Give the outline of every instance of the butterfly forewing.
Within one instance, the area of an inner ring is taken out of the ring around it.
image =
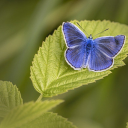
[[[78,27],[71,23],[67,22],[66,22],[64,23],[63,24],[63,28],[62,28],[65,39],[66,42],[68,47],[74,47],[79,45],[79,46],[86,42],[86,38],[87,39],[85,35]]]
[[[97,49],[98,49],[102,52],[104,52],[107,56],[112,57],[116,56],[119,52],[123,46],[125,38],[125,36],[123,35],[119,35],[114,37],[112,36],[100,37],[96,39],[94,39],[94,44],[96,44]]]

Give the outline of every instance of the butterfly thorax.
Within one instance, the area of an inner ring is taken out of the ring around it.
[[[93,46],[93,39],[91,33],[86,42],[86,47],[87,53],[89,53]]]
[[[86,47],[87,53],[89,53],[93,46],[93,39],[88,38],[86,42]]]

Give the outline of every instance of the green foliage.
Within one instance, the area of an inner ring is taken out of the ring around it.
[[[44,96],[42,97],[49,97],[66,92],[66,91],[79,87],[79,86],[94,82],[99,79],[101,79],[111,73],[111,70],[120,66],[124,65],[123,59],[127,57],[128,51],[127,46],[128,48],[128,42],[125,42],[125,44],[122,50],[118,56],[114,58],[114,65],[112,68],[106,71],[100,72],[96,72],[88,71],[88,69],[83,69],[79,71],[76,71],[69,66],[66,62],[64,57],[64,53],[66,48],[62,31],[62,27],[60,26],[53,34],[53,35],[48,36],[39,49],[38,54],[35,55],[32,65],[31,70],[31,79],[36,90]],[[84,29],[89,33],[93,35],[97,34],[98,33],[107,28],[109,28],[109,30],[97,36],[96,38],[102,36],[114,36],[122,34],[127,36],[128,27],[125,25],[108,21],[85,21],[87,20],[79,22],[79,23],[82,27]],[[75,25],[78,21],[72,21]]]
[[[70,0],[62,1],[58,0],[54,1],[48,0],[29,0],[25,1],[21,0],[15,1],[17,0],[8,1],[10,0],[1,0],[0,3],[0,54],[0,80],[7,80],[15,83],[21,93],[24,102],[28,102],[34,100],[36,100],[39,94],[34,89],[31,85],[30,74],[30,66],[34,55],[37,51],[43,40],[57,28],[62,22],[71,20],[76,19],[80,21],[85,19],[88,20],[101,20],[106,19],[124,24],[128,24],[128,0]],[[100,128],[100,126],[103,128],[125,128],[128,120],[128,99],[127,101],[128,93],[127,94],[128,86],[127,81],[128,71],[128,58],[123,61],[127,64],[120,68],[116,69],[112,71],[113,73],[101,80],[93,83],[88,86],[83,86],[77,89],[68,92],[55,98],[62,98],[66,101],[62,105],[57,108],[55,112],[65,117],[69,117],[72,122],[78,126],[78,128]],[[6,112],[2,113],[2,115],[0,110],[0,116],[7,113]],[[0,88],[0,92],[2,92],[3,88],[4,87]],[[112,30],[110,27],[108,32]],[[93,31],[88,32],[89,34],[93,32]],[[105,36],[106,32],[102,34]],[[116,26],[114,30],[116,32]],[[121,32],[116,34],[122,34]],[[3,106],[7,108],[9,107]]]
[[[47,112],[45,113],[39,117],[35,119],[35,120],[28,123],[18,128],[77,128],[73,125],[71,124],[73,123],[71,123],[64,118],[60,116],[57,115],[57,114],[49,112]]]
[[[10,82],[6,82],[0,81],[0,123],[6,115],[10,112],[10,110],[18,106],[23,104],[23,99],[22,101],[21,95],[16,86],[15,85],[13,86],[14,85]]]
[[[25,127],[38,128],[42,127],[45,128],[54,128],[52,127],[56,126],[56,128],[77,128],[65,119],[64,118],[53,113],[46,112],[56,106],[62,102],[64,101],[60,100],[42,101],[44,102],[40,101],[39,102],[40,98],[36,101],[38,102],[30,102],[23,104],[23,102],[20,93],[15,85],[14,87],[11,82],[1,81],[0,82],[0,89],[1,87],[0,94],[0,119],[1,123],[0,124],[0,128],[21,128]]]
[[[57,101],[52,100],[51,101],[37,102],[33,103],[35,102],[30,102],[23,105],[21,105],[11,110],[2,121],[0,125],[0,128],[14,128],[21,127],[23,125],[28,123],[29,122],[34,120],[39,117],[44,113],[48,111],[50,109],[54,107],[63,101],[61,100],[55,100]],[[46,120],[49,121],[50,123],[50,120]]]

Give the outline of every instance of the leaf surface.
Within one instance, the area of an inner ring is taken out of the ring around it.
[[[47,112],[45,113],[31,122],[27,123],[27,124],[22,126],[22,127],[19,127],[21,128],[23,127],[24,128],[76,128],[71,122],[67,121],[68,120],[64,118],[56,114],[56,113]]]
[[[71,68],[66,62],[64,57],[64,53],[66,49],[66,45],[64,39],[62,31],[62,26],[60,26],[53,34],[53,35],[48,36],[44,42],[43,41],[42,47],[40,47],[38,52],[35,56],[32,64],[31,71],[31,79],[35,88],[39,93],[43,94],[44,97],[52,97],[52,96],[60,94],[72,89],[76,88],[82,85],[88,84],[96,81],[97,80],[101,79],[111,73],[111,70],[120,66],[121,66],[125,65],[123,61],[127,56],[128,52],[128,42],[126,41],[125,40],[125,44],[119,55],[115,57],[113,66],[111,69],[101,72],[96,72],[90,71],[87,69],[88,68],[77,71]],[[95,38],[103,36],[110,36],[123,35],[127,36],[128,34],[128,27],[125,25],[113,22],[107,21],[85,21],[87,20],[79,22],[79,23],[84,30],[88,33],[94,35],[106,29],[107,28],[109,28],[109,30],[96,36],[95,37]],[[71,21],[76,25],[77,25],[76,21]]]
[[[41,116],[41,115],[57,105],[63,101],[61,100],[53,100],[49,101],[37,102],[33,103],[35,102],[30,102],[23,105],[21,105],[17,107],[10,111],[2,121],[0,125],[0,128],[13,128],[22,127],[22,125],[24,125],[32,121]]]
[[[2,119],[3,121],[3,119],[9,112],[9,111],[18,106],[23,104],[23,100],[22,100],[20,92],[19,92],[17,87],[10,82],[4,81],[0,81],[0,123]]]

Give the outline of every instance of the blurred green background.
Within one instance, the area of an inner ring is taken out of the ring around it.
[[[53,33],[53,31],[65,21],[75,20],[104,20],[104,19],[122,23],[124,24],[128,24],[128,0],[25,0],[27,1],[19,0],[1,0],[0,3],[0,79],[3,80],[10,81],[14,84],[16,84],[20,91],[23,98],[24,102],[26,102],[37,99],[39,95],[34,89],[31,82],[30,78],[30,68],[34,55],[38,50],[42,43],[48,35]],[[86,85],[53,98],[61,98],[65,100],[65,102],[58,106],[53,111],[73,122],[79,128],[125,128],[128,120],[128,58],[123,61],[127,64],[124,67],[120,67],[112,71],[113,73],[103,79],[96,82],[92,84]]]

